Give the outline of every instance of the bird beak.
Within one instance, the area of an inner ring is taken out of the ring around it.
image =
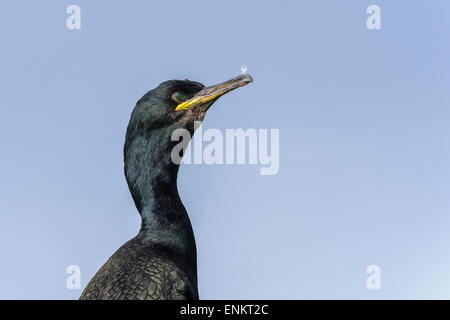
[[[175,111],[184,110],[195,110],[206,111],[209,106],[217,99],[223,95],[235,89],[246,85],[253,82],[253,78],[247,74],[243,74],[239,76],[227,81],[220,83],[216,85],[206,87],[203,89],[190,99],[179,104],[175,109]]]

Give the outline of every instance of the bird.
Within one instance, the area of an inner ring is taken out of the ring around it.
[[[253,82],[253,78],[248,74],[243,74],[213,86],[206,87],[199,82],[188,80],[168,80],[149,91],[136,103],[127,128],[124,147],[124,171],[129,190],[142,220],[140,229],[136,236],[124,244],[109,258],[88,283],[80,296],[79,300],[199,300],[197,276],[197,255],[196,244],[192,226],[187,212],[178,193],[177,179],[180,163],[172,160],[171,153],[177,141],[172,141],[171,136],[174,130],[181,129],[189,131],[191,138],[196,128],[195,122],[203,120],[209,108],[218,98],[235,89]]]

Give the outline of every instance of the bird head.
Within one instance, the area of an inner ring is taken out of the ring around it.
[[[189,130],[193,134],[194,127],[193,125],[195,121],[202,121],[207,111],[216,100],[223,95],[235,89],[253,82],[252,76],[245,74],[218,84],[206,87],[202,84],[198,82],[187,80],[171,80],[161,83],[159,86],[145,94],[138,102],[134,110],[130,121],[131,129],[145,128],[145,130],[161,129],[165,128],[171,130],[182,128]]]

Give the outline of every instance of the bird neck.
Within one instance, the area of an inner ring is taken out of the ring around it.
[[[197,284],[196,265],[196,249],[195,240],[191,224],[186,210],[180,199],[177,188],[177,177],[179,166],[171,160],[172,143],[169,136],[157,130],[140,136],[132,137],[127,136],[124,152],[125,160],[125,174],[129,188],[142,219],[142,225],[138,236],[144,243],[152,246],[164,254],[175,263],[185,272],[193,283]]]

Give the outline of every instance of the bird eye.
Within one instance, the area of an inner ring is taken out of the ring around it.
[[[185,94],[183,92],[179,91],[178,92],[174,92],[171,97],[173,101],[178,102],[176,103],[180,103],[183,102],[186,98]]]

